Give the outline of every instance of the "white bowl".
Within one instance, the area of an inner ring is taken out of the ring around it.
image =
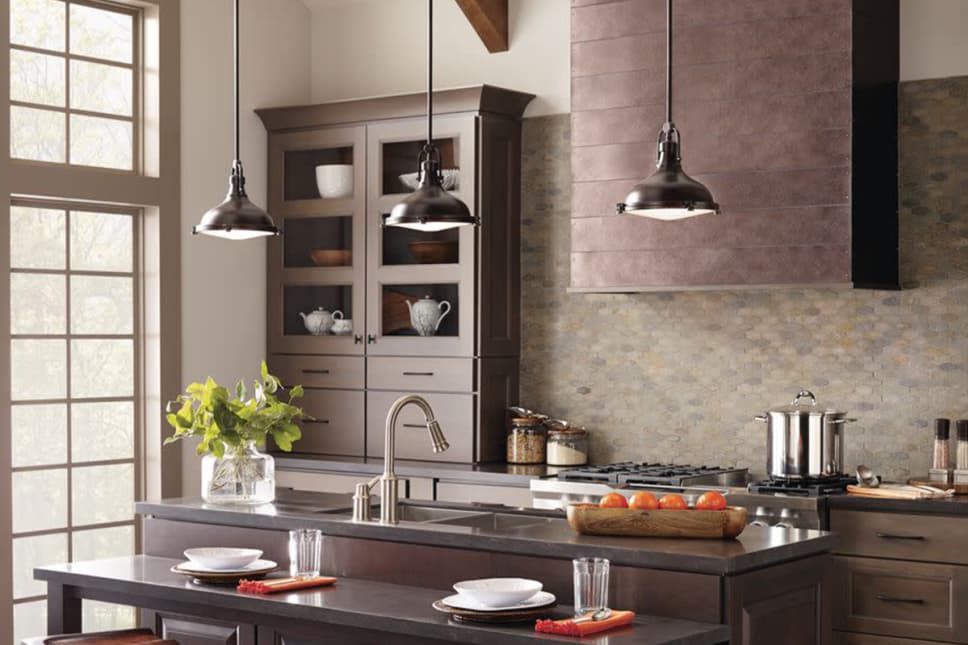
[[[542,590],[543,585],[540,581],[521,578],[490,578],[462,581],[454,584],[453,588],[461,595],[475,602],[489,606],[512,606],[524,602]]]
[[[459,179],[459,169],[441,169],[442,179],[442,187],[446,190],[452,190],[458,187]],[[418,173],[407,173],[399,176],[399,178],[403,184],[412,190],[416,190],[418,186]]]
[[[238,570],[246,567],[260,558],[263,552],[256,549],[218,547],[188,548],[183,554],[193,563],[207,569],[220,570]]]
[[[353,192],[353,180],[354,176],[352,164],[329,164],[316,166],[315,170],[318,191],[321,197],[328,199],[350,197]]]

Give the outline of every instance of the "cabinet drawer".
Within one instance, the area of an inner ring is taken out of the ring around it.
[[[307,389],[304,398],[300,400],[300,404],[309,415],[316,418],[312,421],[307,420],[301,423],[303,437],[293,445],[293,452],[330,455],[363,456],[365,430],[364,395],[363,391],[350,391]]]
[[[363,357],[275,355],[271,359],[270,371],[281,379],[284,385],[289,386],[299,384],[305,387],[361,389],[365,388],[364,375],[364,361]]]
[[[436,500],[449,502],[495,504],[527,508],[532,506],[532,496],[529,487],[514,487],[479,485],[440,481],[437,485],[436,492]]]
[[[433,454],[429,435],[423,413],[417,406],[409,405],[402,410],[397,423],[395,442],[396,458],[407,459],[469,463],[473,461],[473,446],[476,397],[472,395],[457,394],[421,393],[431,406],[450,446],[446,452]],[[384,392],[368,391],[367,396],[367,457],[384,457],[385,419],[391,406],[398,397],[405,396],[406,392]]]
[[[367,382],[370,389],[414,391],[474,392],[474,359],[455,358],[371,357],[367,363]]]
[[[842,540],[837,552],[843,554],[920,561],[968,564],[968,551],[964,547],[968,537],[968,523],[962,518],[926,515],[832,510],[830,516],[831,530],[841,534]]]
[[[954,565],[919,563],[865,558],[835,557],[833,594],[834,600],[833,625],[835,629],[893,636],[959,642],[968,642],[968,614],[955,605],[968,591],[968,568]]]

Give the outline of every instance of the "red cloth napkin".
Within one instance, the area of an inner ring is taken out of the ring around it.
[[[545,619],[536,621],[535,631],[539,632],[560,635],[580,637],[601,632],[630,624],[636,615],[633,611],[613,611],[608,618],[598,621],[585,621],[577,624],[574,619],[555,620]]]
[[[333,585],[338,578],[317,576],[318,577],[302,577],[260,580],[240,580],[236,591],[245,593],[266,594],[315,587]]]

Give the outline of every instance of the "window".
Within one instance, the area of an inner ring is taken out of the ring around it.
[[[11,380],[12,574],[15,639],[45,633],[45,585],[33,579],[32,569],[39,565],[133,554],[135,547],[133,505],[138,487],[139,406],[137,369],[138,289],[136,255],[139,224],[138,212],[63,203],[14,201],[10,213]],[[108,629],[134,624],[132,608],[85,602],[85,630]]]
[[[10,0],[10,153],[13,158],[45,162],[138,171],[139,58],[137,11],[122,6],[85,0]]]

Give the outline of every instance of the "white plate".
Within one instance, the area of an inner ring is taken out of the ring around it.
[[[217,569],[202,567],[190,561],[186,561],[178,564],[175,568],[185,573],[215,574],[224,575],[245,574],[253,572],[276,568],[278,566],[276,562],[264,559],[259,559],[246,566],[229,570],[225,569]]]
[[[262,550],[246,548],[214,547],[188,548],[183,553],[191,562],[194,568],[200,567],[213,570],[238,570],[248,566],[260,558],[264,554]]]
[[[511,606],[503,606],[499,607],[479,604],[460,594],[456,594],[443,599],[441,602],[446,605],[458,609],[482,612],[491,612],[520,610],[539,607],[552,604],[556,601],[556,597],[552,593],[545,591],[540,591],[532,597],[521,603]]]

